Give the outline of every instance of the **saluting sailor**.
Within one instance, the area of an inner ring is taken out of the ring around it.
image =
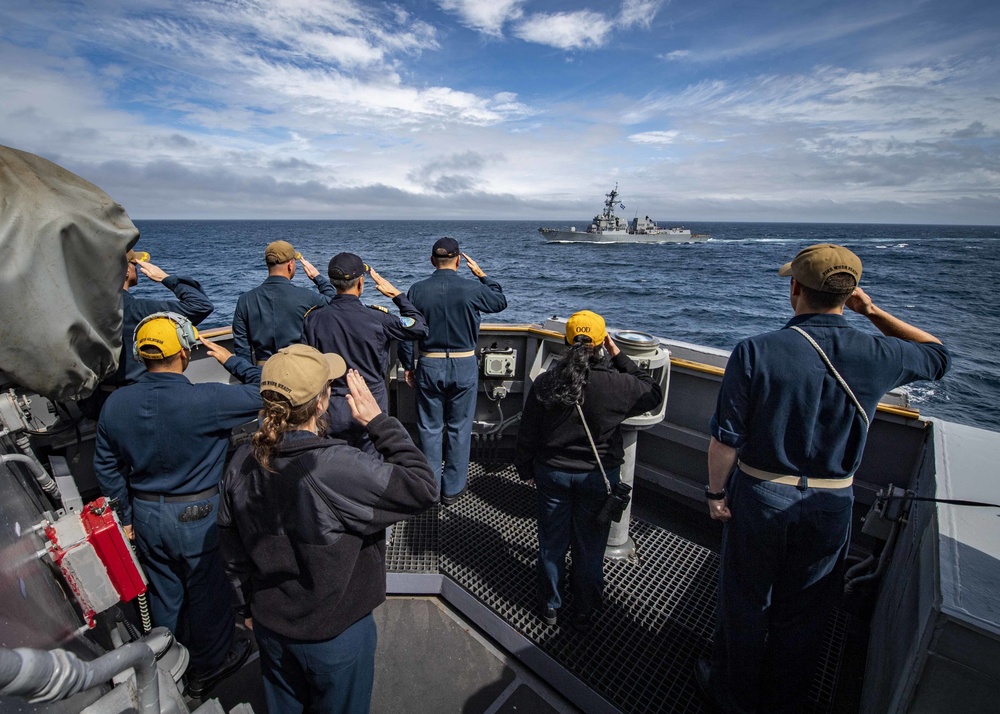
[[[400,343],[400,359],[406,369],[406,382],[417,390],[418,428],[422,449],[440,479],[442,505],[452,505],[466,492],[472,430],[478,385],[478,363],[475,353],[482,313],[498,313],[506,308],[507,300],[499,283],[488,276],[473,259],[461,252],[457,240],[445,236],[433,244],[430,261],[436,270],[431,276],[411,286],[407,296],[427,320],[429,331],[427,338],[419,340],[419,361],[414,359],[412,343]],[[457,275],[463,257],[476,280],[471,280]]]
[[[196,327],[213,312],[214,306],[197,280],[189,277],[170,275],[150,261],[149,253],[129,249],[126,254],[127,266],[125,278],[121,291],[122,301],[122,345],[117,371],[104,380],[92,395],[80,401],[79,405],[84,414],[96,421],[109,394],[118,388],[136,382],[146,370],[143,361],[132,358],[134,333],[139,323],[150,315],[161,312],[177,313],[188,319]],[[177,299],[134,297],[129,290],[138,285],[140,273],[154,282],[159,283],[174,293]]]
[[[407,342],[424,338],[429,331],[424,317],[401,291],[364,263],[360,257],[351,253],[340,253],[332,258],[328,267],[328,274],[337,294],[328,305],[308,312],[304,322],[302,342],[326,353],[341,354],[349,367],[358,371],[383,411],[388,412],[386,380],[390,354],[390,343],[393,339]],[[346,378],[342,377],[333,382],[328,418],[328,433],[347,439],[351,444],[370,453],[375,451],[363,428],[353,418],[344,398],[348,392]],[[386,309],[376,305],[365,306],[360,299],[369,276],[379,292],[392,300],[399,310],[399,316],[391,315]]]
[[[131,359],[132,345],[131,341],[137,325],[145,318],[154,313],[167,311],[182,314],[196,327],[213,312],[214,306],[197,280],[190,277],[171,275],[152,263],[148,253],[129,250],[126,256],[128,261],[126,277],[122,290],[123,325],[122,334],[122,350],[118,370],[107,382],[120,386],[135,382],[145,370],[144,363]],[[174,293],[177,299],[135,297],[128,291],[138,284],[140,272],[153,282],[159,283]]]
[[[145,318],[135,330],[134,358],[143,360],[147,370],[136,383],[112,392],[99,416],[93,469],[105,496],[118,500],[125,530],[135,541],[150,584],[150,603],[154,625],[168,627],[190,651],[189,692],[199,699],[211,686],[240,667],[251,651],[249,639],[236,637],[232,593],[219,552],[216,522],[220,482],[232,429],[255,418],[262,405],[259,389],[260,370],[221,347],[201,338],[211,354],[234,375],[249,384],[192,383],[182,374],[188,366],[192,348],[200,338],[188,319],[175,313],[158,313]]]
[[[938,338],[878,308],[859,285],[863,262],[846,247],[821,243],[802,250],[777,273],[790,278],[789,299],[794,314],[784,328],[745,339],[736,345],[727,363],[710,429],[707,496],[709,516],[724,523],[713,657],[697,662],[696,681],[709,700],[727,712],[797,713],[805,710],[805,700],[820,652],[826,620],[842,586],[841,568],[849,546],[853,507],[852,477],[861,462],[870,423],[881,397],[890,389],[918,380],[940,380],[950,367],[950,354]],[[844,315],[845,308],[865,317],[881,334],[853,327]]]
[[[287,241],[279,240],[269,244],[265,251],[265,261],[268,268],[268,278],[259,286],[239,296],[232,321],[233,342],[235,354],[254,363],[261,363],[282,348],[300,341],[304,316],[309,310],[329,303],[337,293],[329,281]],[[301,262],[307,277],[314,282],[319,292],[291,284],[296,272],[296,260]]]

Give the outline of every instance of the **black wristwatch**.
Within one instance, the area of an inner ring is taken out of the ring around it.
[[[726,493],[724,489],[718,492],[713,492],[710,490],[710,486],[706,485],[704,489],[705,493],[706,499],[711,500],[722,500],[726,498]]]

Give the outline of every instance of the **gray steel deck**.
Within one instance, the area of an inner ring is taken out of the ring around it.
[[[450,508],[437,507],[394,529],[387,560],[390,581],[403,585],[392,590],[398,594],[422,575],[442,575],[494,615],[501,627],[520,636],[505,639],[522,650],[511,653],[533,667],[538,674],[586,710],[593,707],[560,686],[561,681],[595,693],[608,711],[635,712],[704,712],[692,675],[694,660],[711,649],[718,562],[717,553],[634,517],[630,530],[639,552],[638,562],[606,562],[606,606],[592,630],[582,634],[567,626],[545,627],[538,618],[534,567],[537,550],[534,490],[521,482],[509,466],[491,472],[479,464],[471,465],[469,493]],[[832,707],[848,621],[847,615],[837,610],[829,621],[822,662],[813,684],[810,711],[825,714]]]

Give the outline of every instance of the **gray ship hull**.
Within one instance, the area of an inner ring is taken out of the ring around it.
[[[591,232],[563,230],[548,228],[538,228],[547,242],[574,242],[607,244],[614,243],[698,243],[707,241],[709,236],[700,234],[693,234],[688,230],[667,229],[648,233],[634,233],[627,231],[603,231]]]

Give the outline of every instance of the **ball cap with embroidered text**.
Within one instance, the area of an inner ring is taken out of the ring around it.
[[[147,359],[166,359],[180,352],[183,348],[178,333],[178,327],[176,323],[167,317],[157,317],[142,324],[136,332],[136,349],[140,357]]]
[[[323,353],[310,346],[299,344],[294,344],[280,350],[264,363],[261,376],[260,392],[274,391],[285,396],[292,406],[302,406],[320,394],[328,383],[343,376],[347,371],[346,363],[340,355],[333,353]]]
[[[454,239],[450,237],[442,237],[435,242],[432,249],[432,256],[440,258],[452,258],[458,256],[460,252],[460,248],[458,242]]]
[[[855,277],[855,286],[859,284],[862,272],[862,263],[859,257],[847,248],[832,244],[818,244],[806,248],[800,251],[791,262],[785,264],[779,270],[779,276],[784,277],[791,276],[799,283],[809,288],[822,292],[845,292],[827,287],[827,279],[836,274],[845,273]],[[853,291],[853,286],[849,292]]]
[[[129,263],[135,263],[138,261],[145,262],[149,262],[151,257],[148,252],[142,251],[129,250],[126,254],[126,258]]]
[[[332,258],[328,267],[328,273],[331,280],[353,280],[358,277],[369,272],[369,266],[363,262],[359,256],[351,253],[340,253]]]
[[[268,266],[289,262],[290,260],[302,258],[300,254],[296,252],[292,245],[286,241],[281,240],[270,243],[265,250],[265,259]]]
[[[605,321],[600,315],[588,310],[583,310],[571,315],[566,324],[566,340],[568,344],[573,344],[576,337],[582,335],[590,338],[594,346],[601,346],[604,342],[607,334]]]

